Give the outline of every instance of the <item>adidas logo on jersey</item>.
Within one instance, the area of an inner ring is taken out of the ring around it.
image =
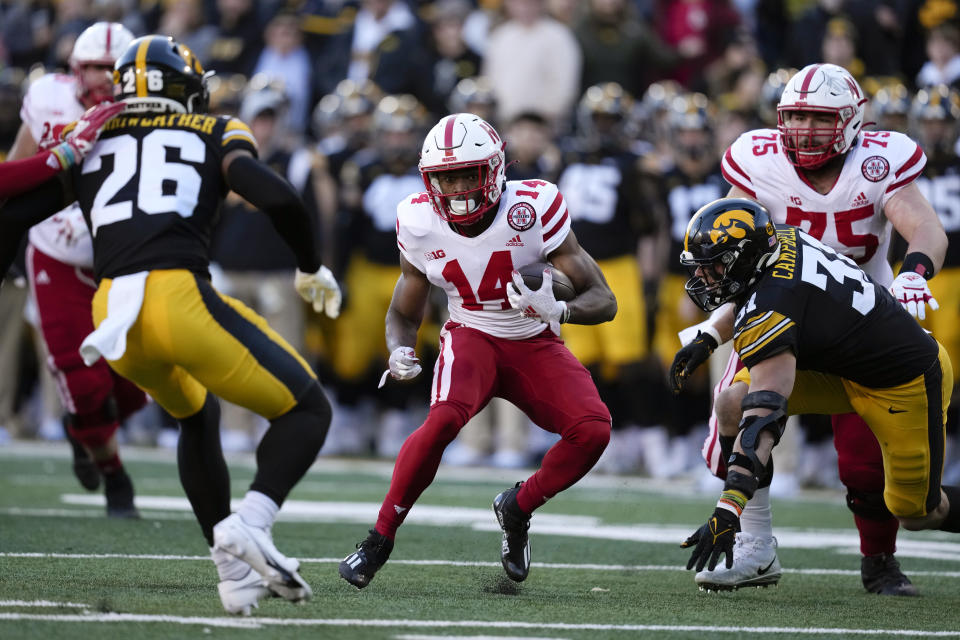
[[[518,234],[508,241],[507,241],[505,246],[511,247],[512,246],[522,247],[524,244]]]
[[[865,206],[871,204],[863,192],[860,192],[856,199],[854,200],[853,205],[854,207],[861,206]]]
[[[41,270],[36,276],[35,280],[36,284],[40,285],[45,284],[50,284],[51,280],[48,274],[45,270]]]

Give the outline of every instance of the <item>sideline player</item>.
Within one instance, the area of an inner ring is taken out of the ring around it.
[[[879,283],[892,288],[905,307],[915,295],[913,310],[922,318],[926,301],[936,308],[925,283],[942,264],[947,242],[939,219],[914,182],[925,166],[925,154],[914,141],[895,131],[862,131],[866,96],[846,69],[830,64],[813,64],[796,73],[784,89],[778,106],[779,130],[753,130],[742,135],[725,153],[721,169],[732,187],[728,195],[756,199],[769,210],[775,222],[796,225],[860,266]],[[894,555],[898,524],[881,499],[884,469],[877,440],[857,415],[832,416],[839,471],[861,540],[861,577],[867,591],[888,595],[916,595],[916,589],[901,571]],[[777,583],[782,572],[776,552],[769,498],[769,478],[761,477],[760,487],[743,516],[743,532],[738,537],[733,567],[697,573],[696,582],[703,588],[724,589]],[[744,384],[726,391],[740,365],[734,353],[715,392],[714,415],[710,419],[711,433],[702,449],[711,469],[722,478],[740,419],[739,399],[746,392]],[[704,333],[678,353],[673,369],[675,386],[715,348],[721,334],[729,335],[729,329],[719,330],[717,316],[704,324]],[[907,259],[896,279],[886,258],[893,226],[909,243]]]
[[[297,258],[296,287],[301,296],[331,317],[338,315],[341,297],[337,282],[317,258],[309,214],[292,186],[256,158],[256,142],[248,127],[236,118],[207,115],[206,76],[200,63],[187,48],[168,37],[148,36],[134,40],[116,62],[114,78],[118,99],[126,104],[125,114],[109,122],[92,152],[66,181],[53,179],[30,193],[14,198],[0,212],[0,271],[6,272],[24,229],[78,199],[94,242],[94,272],[99,284],[93,303],[94,332],[84,340],[81,351],[88,363],[103,356],[112,368],[144,389],[181,424],[178,460],[181,481],[218,569],[220,601],[229,613],[249,613],[261,598],[276,594],[294,602],[308,599],[313,592],[298,572],[299,562],[280,553],[272,542],[271,527],[286,496],[316,459],[330,422],[330,407],[312,369],[264,320],[243,304],[212,289],[208,273],[210,235],[224,194],[231,188],[268,215]],[[214,394],[268,418],[271,424],[257,448],[257,473],[235,514],[230,512],[230,480],[220,445],[219,406]]]
[[[446,292],[450,317],[441,331],[439,356],[435,366],[428,418],[404,443],[397,458],[390,487],[371,534],[339,566],[340,577],[363,589],[390,557],[396,532],[420,495],[433,481],[444,451],[465,424],[495,396],[512,402],[540,426],[562,437],[545,455],[540,469],[526,480],[496,496],[493,507],[503,533],[501,560],[509,579],[525,581],[530,567],[529,530],[531,513],[559,492],[573,485],[594,466],[610,439],[610,416],[589,374],[558,337],[561,323],[595,324],[613,319],[618,303],[595,262],[577,243],[564,199],[555,185],[542,180],[506,181],[504,143],[492,126],[474,114],[460,113],[444,117],[429,131],[423,145],[419,165],[426,191],[408,196],[397,207],[397,234],[401,271],[385,321],[390,373],[396,380],[411,380],[422,371],[413,347],[432,283]],[[554,299],[551,273],[545,272],[540,290],[528,290],[514,269],[547,259],[570,278],[578,294],[568,304]]]
[[[713,570],[722,554],[728,569],[733,566],[735,533],[740,529],[740,514],[757,489],[759,478],[773,474],[769,455],[782,436],[788,413],[843,414],[853,412],[862,417],[880,444],[884,468],[883,503],[908,530],[936,529],[960,533],[960,487],[941,485],[945,416],[953,384],[953,371],[945,349],[925,331],[884,287],[873,280],[852,261],[796,227],[774,224],[768,211],[753,200],[727,197],[705,206],[689,224],[680,261],[689,268],[688,295],[707,312],[727,302],[735,303],[734,346],[746,367],[735,376],[736,384],[749,384],[749,392],[742,399],[743,415],[729,460],[724,490],[710,519],[681,545],[694,548],[686,568]]]
[[[57,383],[67,434],[74,452],[73,471],[82,485],[89,490],[97,489],[103,481],[108,517],[134,518],[139,516],[134,504],[134,487],[119,457],[116,431],[122,421],[146,405],[144,392],[114,372],[102,361],[87,368],[79,353],[80,342],[93,330],[90,309],[96,286],[93,276],[93,244],[77,202],[73,202],[59,213],[30,229],[26,257],[26,268],[32,296],[36,303],[40,328],[48,356],[47,364]],[[46,150],[56,152],[73,150],[68,141],[57,146],[64,127],[81,117],[86,109],[113,101],[112,65],[134,38],[132,33],[119,23],[97,22],[78,35],[70,57],[71,75],[49,73],[30,85],[20,112],[22,123],[10,157],[21,158]],[[62,162],[79,163],[64,153]]]

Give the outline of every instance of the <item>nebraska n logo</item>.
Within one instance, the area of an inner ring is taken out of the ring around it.
[[[753,230],[755,229],[753,216],[745,210],[731,210],[718,215],[713,224],[713,228],[710,232],[710,239],[713,244],[724,243],[731,237],[735,239],[743,239],[746,235],[746,228]]]

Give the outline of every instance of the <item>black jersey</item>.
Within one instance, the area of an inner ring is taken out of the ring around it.
[[[885,287],[877,284],[850,259],[841,255],[795,227],[776,225],[781,254],[775,264],[768,269],[737,309],[733,347],[748,368],[785,350],[791,350],[797,358],[797,368],[833,374],[872,388],[884,388],[904,383],[924,373],[938,357],[938,345],[895,300]]]
[[[684,240],[688,223],[701,207],[724,196],[729,189],[718,164],[704,176],[692,177],[676,167],[666,172],[659,182],[662,200],[666,203],[669,216],[670,242],[671,242],[669,255],[673,258],[667,261],[668,271],[673,274],[688,275],[686,269],[677,258],[684,249]]]
[[[175,113],[140,116],[120,116],[107,123],[98,142],[85,161],[73,169],[72,178],[76,196],[91,231],[94,245],[94,271],[98,280],[148,270],[177,268],[205,274],[208,268],[211,232],[218,219],[220,203],[228,190],[221,168],[223,158],[230,150],[241,149],[256,153],[256,143],[248,127],[237,118]]]
[[[916,183],[921,192],[934,208],[947,234],[948,244],[943,267],[948,268],[960,267],[960,158],[952,152],[941,152],[930,153],[922,176],[917,178]]]
[[[640,157],[630,152],[621,152],[616,155],[601,156],[583,153],[570,153],[565,159],[565,166],[557,183],[571,215],[571,224],[580,245],[595,259],[599,260],[635,254],[639,235],[651,232],[654,226],[652,220],[653,212],[640,191]]]

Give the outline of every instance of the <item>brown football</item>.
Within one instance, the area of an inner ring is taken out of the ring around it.
[[[576,295],[576,291],[569,277],[548,263],[540,262],[525,265],[517,269],[521,276],[525,285],[532,290],[538,290],[542,284],[544,269],[548,269],[552,272],[554,297],[558,300],[565,301],[572,300]]]

